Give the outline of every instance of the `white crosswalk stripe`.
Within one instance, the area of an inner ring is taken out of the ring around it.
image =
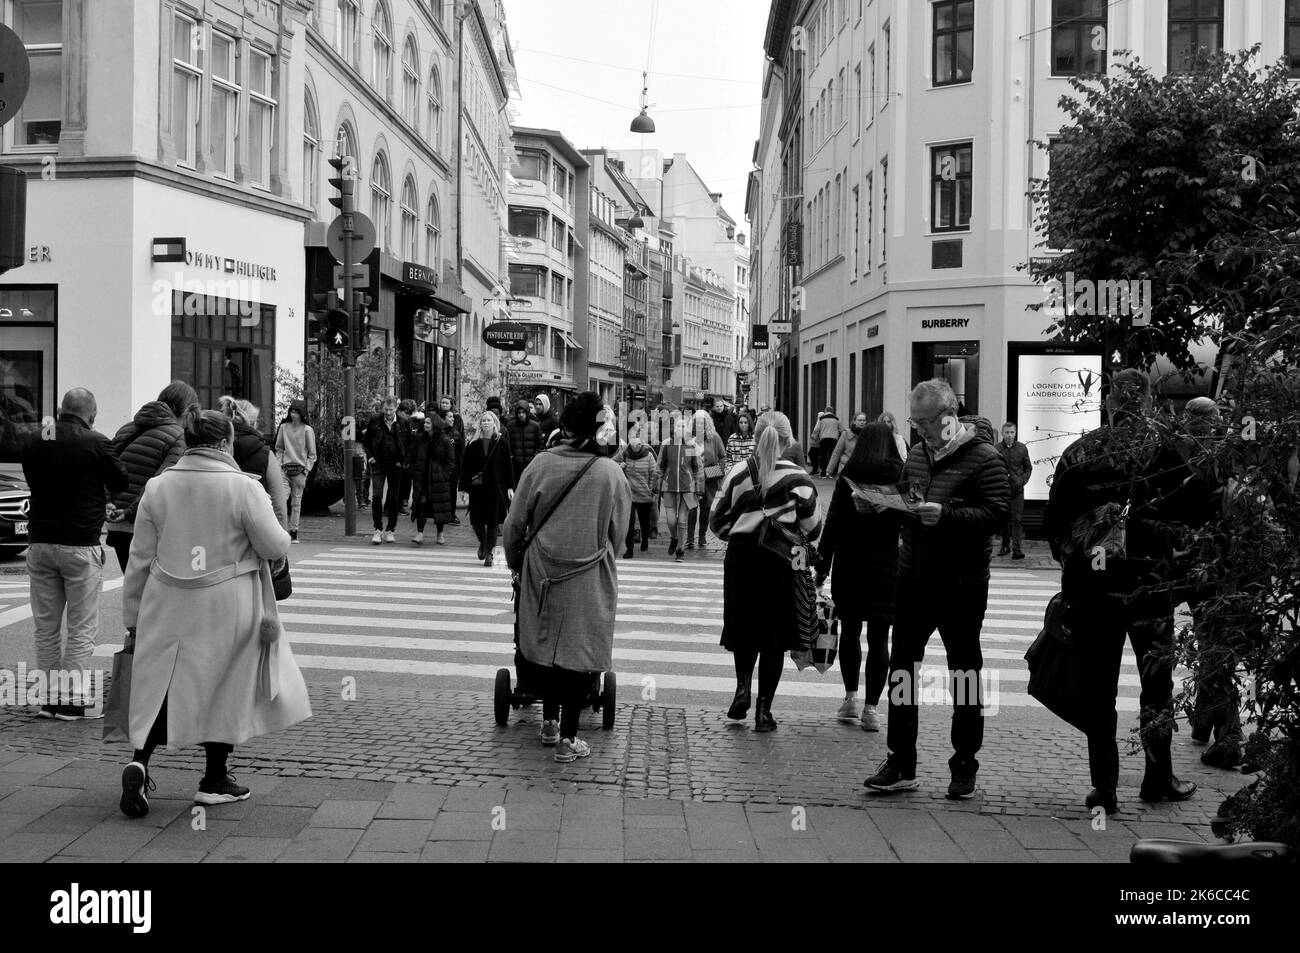
[[[500,667],[513,667],[513,620],[508,571],[501,564],[489,569],[463,549],[337,547],[293,564],[294,595],[281,605],[281,618],[303,669],[346,674],[379,673],[416,678],[426,686],[441,678],[480,681],[485,689]],[[622,698],[653,697],[661,703],[726,704],[735,688],[731,656],[720,647],[723,572],[720,558],[706,562],[698,558],[681,564],[655,559],[618,560],[619,598],[614,656]],[[982,638],[987,703],[1011,707],[1037,706],[1026,692],[1028,676],[1023,654],[1039,630],[1045,605],[1058,588],[1052,573],[994,569]],[[789,660],[779,693],[787,698],[812,700],[818,707],[844,695],[838,670],[797,672]],[[946,682],[943,644],[935,633],[922,666],[925,683],[941,692]],[[1135,660],[1126,646],[1118,700],[1121,711],[1137,711],[1138,680]],[[109,656],[119,647],[101,644],[96,654]]]

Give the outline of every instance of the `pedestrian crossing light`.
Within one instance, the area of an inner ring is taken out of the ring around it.
[[[337,190],[338,194],[329,198],[330,204],[336,207],[343,215],[350,215],[355,213],[355,204],[354,200],[355,184],[354,159],[350,156],[335,156],[327,160],[330,166],[336,170],[337,175],[328,179],[329,184]]]
[[[326,330],[323,342],[329,350],[337,352],[345,350],[349,346],[351,338],[348,312],[341,309],[331,309],[326,316]]]

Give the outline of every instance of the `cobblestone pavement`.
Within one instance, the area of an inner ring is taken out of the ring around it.
[[[637,704],[620,705],[615,729],[604,733],[590,714],[584,716],[584,736],[593,744],[592,758],[562,766],[537,742],[538,711],[525,709],[501,729],[492,722],[490,693],[385,690],[381,697],[347,702],[318,686],[312,689],[313,719],[290,730],[243,745],[232,758],[232,769],[255,791],[250,801],[207,809],[205,831],[194,831],[191,798],[203,765],[200,750],[156,753],[152,767],[158,786],[148,819],[128,822],[116,809],[125,747],[100,744],[100,724],[39,721],[29,709],[0,708],[0,862],[76,858],[106,860],[796,860],[1122,860],[1141,835],[1211,840],[1207,822],[1223,796],[1241,785],[1242,776],[1202,768],[1185,738],[1174,743],[1178,771],[1203,786],[1195,800],[1177,805],[1144,805],[1136,800],[1141,755],[1124,759],[1121,785],[1122,813],[1097,831],[1080,801],[1087,782],[1082,739],[1069,730],[1049,731],[1013,712],[989,721],[978,797],[968,802],[946,801],[948,710],[922,711],[920,791],[891,796],[866,795],[860,784],[884,753],[883,737],[805,715],[783,717],[779,731],[763,736],[712,711]]]

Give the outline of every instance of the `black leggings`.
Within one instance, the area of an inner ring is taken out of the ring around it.
[[[157,746],[166,744],[167,736],[167,700],[165,697],[148,735],[143,749],[135,749],[132,759],[147,768],[150,759]],[[225,743],[202,743],[206,756],[205,781],[215,781],[225,779],[227,772],[227,759],[233,751],[233,745]]]
[[[575,671],[555,667],[545,671],[546,685],[543,701],[543,718],[548,721],[559,720],[561,738],[576,739],[580,715],[594,677],[592,673]]]
[[[866,619],[867,645],[866,675],[863,700],[866,705],[877,705],[888,678],[888,640],[891,624],[878,618]],[[862,655],[860,639],[864,623],[862,619],[843,618],[841,622],[839,652],[841,672],[846,692],[856,692],[859,684],[859,671],[862,666]]]
[[[120,569],[124,573],[128,562],[131,543],[133,538],[133,534],[119,531],[109,531],[106,535],[106,541],[116,554]]]
[[[416,527],[418,532],[423,533],[426,527],[428,519],[426,516],[417,516],[415,520]],[[442,533],[446,523],[435,521],[436,530],[439,535]]]
[[[755,663],[759,662],[759,685],[758,698],[770,703],[776,693],[784,667],[785,655],[784,651],[765,651],[761,653],[761,663],[759,659],[760,655],[758,649],[736,649],[733,653],[738,683],[747,687],[751,684]]]

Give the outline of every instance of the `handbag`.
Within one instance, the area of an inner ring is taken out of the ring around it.
[[[756,542],[759,547],[770,551],[788,561],[793,561],[795,549],[801,546],[805,555],[804,565],[809,566],[815,565],[817,558],[816,549],[800,531],[791,529],[770,518],[764,508],[764,518],[758,528]],[[746,461],[750,476],[761,504],[762,500],[757,462],[751,457]]]
[[[1091,682],[1079,638],[1070,625],[1070,607],[1059,592],[1050,599],[1045,614],[1043,628],[1025,654],[1029,672],[1028,693],[1055,715],[1081,731],[1088,732],[1095,721],[1099,707],[1098,692],[1104,690]]]
[[[801,671],[810,666],[815,667],[820,674],[824,674],[834,663],[838,652],[839,630],[839,621],[835,614],[833,601],[823,588],[817,590],[816,601],[817,631],[809,646],[791,651],[790,655],[797,669]]]
[[[476,487],[481,486],[483,481],[483,477],[486,471],[488,463],[490,462],[499,442],[500,437],[494,437],[491,446],[486,454],[483,467],[480,472],[472,476],[470,480],[470,485]]]
[[[282,466],[282,472],[287,476],[291,478],[306,474],[306,469],[302,464],[287,463]]]
[[[292,584],[287,556],[277,567],[273,564],[271,579],[274,595],[276,601],[284,601],[292,595]]]
[[[724,475],[723,467],[719,464],[713,464],[704,466],[704,475],[706,480],[721,479]]]
[[[102,738],[103,742],[130,741],[130,723],[129,708],[133,662],[134,640],[130,638],[125,646],[113,656],[110,690],[104,708],[104,720]]]

